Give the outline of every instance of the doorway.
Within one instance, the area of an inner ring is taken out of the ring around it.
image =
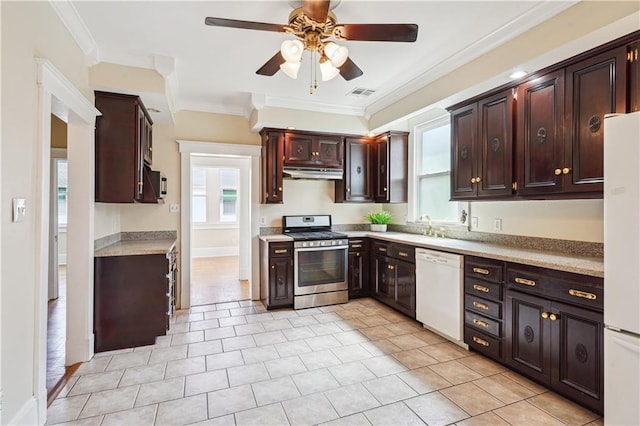
[[[246,263],[247,252],[240,253],[240,227],[248,228],[247,220],[249,216],[241,213],[247,209],[245,194],[248,190],[247,186],[248,178],[241,179],[241,174],[246,176],[249,165],[246,159],[194,154],[191,160],[191,231],[191,306],[205,305],[250,299],[250,294],[247,274],[241,271],[241,265]]]

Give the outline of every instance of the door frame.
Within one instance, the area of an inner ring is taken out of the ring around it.
[[[59,279],[58,275],[59,259],[59,234],[57,228],[59,228],[58,215],[58,205],[55,199],[57,196],[58,176],[58,161],[67,159],[67,148],[51,148],[50,192],[50,212],[49,233],[50,237],[49,244],[49,285],[48,294],[49,300],[56,299],[59,297]]]
[[[232,159],[246,159],[248,167],[245,174],[249,190],[241,192],[241,204],[248,205],[246,221],[241,220],[239,241],[240,245],[240,253],[247,253],[246,265],[250,265],[249,282],[250,296],[252,300],[259,300],[260,296],[259,270],[257,263],[259,256],[259,247],[258,243],[259,227],[258,221],[259,213],[259,178],[261,146],[182,140],[177,140],[181,158],[181,201],[180,236],[181,254],[180,283],[177,300],[177,305],[182,309],[190,308],[191,254],[191,179],[192,156],[196,154],[222,157]],[[243,173],[241,169],[241,188],[243,181]],[[247,223],[251,225],[247,227],[242,224]]]
[[[37,69],[38,103],[36,157],[36,196],[35,203],[36,262],[35,327],[33,395],[38,425],[46,422],[47,406],[46,371],[49,244],[49,221],[51,141],[51,113],[67,123],[69,198],[74,201],[68,205],[69,224],[68,228],[67,315],[66,365],[88,360],[93,356],[93,276],[94,194],[94,133],[96,116],[102,115],[85,96],[47,59],[35,58]]]

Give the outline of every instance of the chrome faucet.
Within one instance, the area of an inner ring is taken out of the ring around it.
[[[425,216],[425,217],[428,223],[428,225],[424,233],[425,236],[433,236],[434,234],[434,230],[430,216]]]

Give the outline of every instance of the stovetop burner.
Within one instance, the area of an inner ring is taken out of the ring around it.
[[[284,234],[290,237],[295,241],[325,240],[330,239],[336,239],[347,238],[347,234],[331,231],[310,231],[308,232],[291,232]]]

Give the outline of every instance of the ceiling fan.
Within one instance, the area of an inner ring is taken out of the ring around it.
[[[319,56],[320,68],[323,80],[328,80],[339,74],[347,81],[361,76],[363,72],[348,56],[348,51],[346,47],[338,45],[329,39],[352,41],[413,42],[417,39],[418,28],[417,24],[338,24],[336,16],[330,9],[331,0],[301,0],[301,6],[294,9],[289,15],[288,24],[283,25],[222,18],[209,17],[205,18],[205,25],[245,29],[290,33],[296,36],[296,40],[285,40],[277,53],[255,72],[260,75],[273,76],[281,69],[290,77],[296,78],[303,51],[307,50]]]

